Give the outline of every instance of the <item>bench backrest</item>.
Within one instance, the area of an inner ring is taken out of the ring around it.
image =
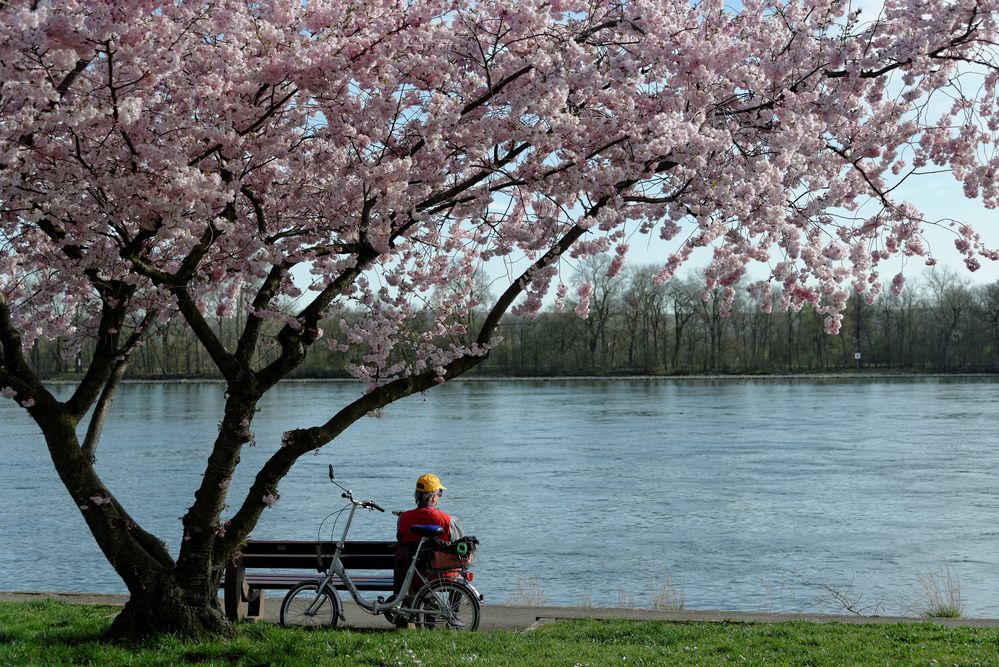
[[[324,570],[329,567],[336,544],[330,541],[301,540],[297,541],[281,540],[251,540],[241,549],[240,564],[245,569],[299,569]],[[392,570],[394,566],[396,542],[382,541],[348,541],[345,545],[341,558],[346,569],[369,570]]]

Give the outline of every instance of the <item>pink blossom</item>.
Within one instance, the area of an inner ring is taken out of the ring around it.
[[[136,96],[133,96],[126,99],[119,104],[119,110],[120,114],[119,119],[123,125],[133,125],[138,119],[141,113],[143,104],[142,99]]]
[[[621,243],[615,249],[615,253],[609,266],[606,275],[609,277],[614,277],[619,273],[624,264],[626,254],[629,248],[627,244]]]
[[[891,285],[891,290],[892,294],[898,296],[901,292],[904,285],[905,279],[901,272],[895,275],[892,280]]]
[[[565,299],[567,295],[568,287],[565,283],[559,282],[554,299],[554,306],[557,311],[562,311],[565,306]]]

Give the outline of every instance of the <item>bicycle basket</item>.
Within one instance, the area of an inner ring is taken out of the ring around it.
[[[465,536],[449,544],[441,543],[434,545],[430,553],[430,568],[434,570],[449,570],[467,568],[472,564],[479,542],[474,536]]]

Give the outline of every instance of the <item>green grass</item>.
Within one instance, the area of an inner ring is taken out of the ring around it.
[[[462,634],[427,631],[354,631],[342,629],[306,632],[262,624],[240,624],[235,638],[198,644],[164,637],[130,647],[103,643],[99,638],[117,612],[115,607],[74,605],[49,600],[23,603],[0,602],[0,665],[50,665],[73,664],[112,665],[351,665],[419,666],[478,665],[851,665],[999,665],[999,628],[947,627],[932,623],[879,625],[816,624],[801,622],[766,624],[678,623],[579,620],[554,622],[528,633],[503,631]]]

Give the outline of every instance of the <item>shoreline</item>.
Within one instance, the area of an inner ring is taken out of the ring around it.
[[[814,380],[887,380],[959,378],[998,379],[999,371],[945,371],[941,372],[894,370],[841,370],[837,371],[805,371],[794,373],[727,373],[671,374],[543,375],[503,375],[461,376],[448,380],[447,383],[510,382],[637,381],[664,381],[668,382],[732,380],[736,381],[757,380],[761,381]],[[224,384],[224,379],[206,376],[200,377],[127,378],[122,380],[121,384],[192,384],[203,383]],[[339,377],[303,377],[299,378],[286,378],[282,383],[339,383],[362,384],[358,379]],[[62,378],[42,380],[50,384],[77,384],[77,379]]]
[[[579,618],[594,619],[619,619],[683,623],[773,623],[796,622],[858,624],[900,624],[929,623],[952,627],[999,627],[999,618],[944,618],[846,615],[822,613],[794,613],[755,611],[691,610],[674,611],[628,608],[565,606],[520,606],[500,604],[490,605],[487,599],[482,608],[482,629],[530,630],[542,624],[556,620]],[[0,602],[27,602],[51,599],[74,604],[123,606],[129,596],[117,594],[49,592],[0,592]],[[360,610],[350,601],[345,601],[346,627],[391,630],[393,626],[381,616],[372,616]],[[267,597],[262,621],[276,623],[281,597]]]

